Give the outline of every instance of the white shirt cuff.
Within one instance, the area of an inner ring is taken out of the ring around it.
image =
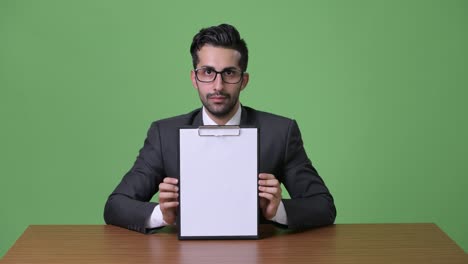
[[[156,228],[165,226],[169,225],[163,220],[163,216],[159,205],[156,205],[150,217],[146,222],[145,227],[148,228]],[[287,225],[287,215],[282,201],[280,201],[276,215],[270,220],[280,224]]]
[[[149,219],[146,220],[145,227],[148,228],[156,228],[169,225],[163,220],[163,216],[158,203],[154,209]]]
[[[287,216],[286,211],[284,205],[282,201],[281,200],[277,210],[276,215],[270,220],[276,222],[280,224],[287,225]]]

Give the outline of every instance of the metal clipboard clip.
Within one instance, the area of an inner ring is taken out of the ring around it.
[[[200,126],[198,129],[198,135],[201,136],[213,136],[217,137],[222,136],[239,136],[240,134],[240,126],[234,126],[230,125],[226,126],[206,125],[208,126]]]

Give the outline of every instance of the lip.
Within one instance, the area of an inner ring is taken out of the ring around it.
[[[222,102],[227,99],[226,98],[225,96],[224,96],[213,96],[209,98],[211,100],[215,102]]]

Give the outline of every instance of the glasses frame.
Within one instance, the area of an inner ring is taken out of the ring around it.
[[[236,84],[240,83],[243,79],[244,71],[242,71],[235,69],[227,69],[220,71],[216,71],[215,69],[206,67],[200,67],[202,68],[198,68],[194,69],[196,80],[203,83],[211,83],[215,81],[219,73],[221,77],[221,78],[224,83],[231,84]],[[232,83],[234,82],[229,82],[225,81],[222,73],[226,72],[227,71],[239,71],[241,74],[239,80],[239,81]],[[209,69],[215,72],[215,77],[210,81],[203,81],[199,79],[198,74],[198,70]]]

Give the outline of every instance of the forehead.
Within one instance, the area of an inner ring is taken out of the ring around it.
[[[199,60],[197,67],[209,66],[213,67],[218,70],[220,70],[229,67],[234,67],[239,68],[239,63],[241,55],[237,50],[220,47],[216,47],[208,45],[204,45],[198,52],[198,56]]]

